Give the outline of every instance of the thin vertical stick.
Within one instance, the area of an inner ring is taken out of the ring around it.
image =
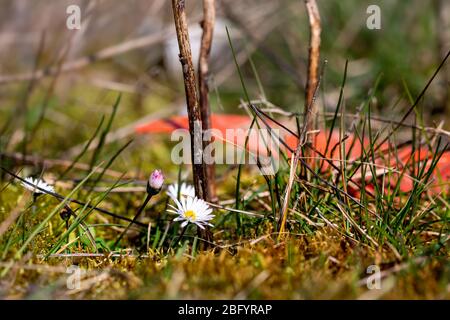
[[[182,67],[185,89],[189,122],[189,128],[191,140],[191,157],[193,169],[193,178],[196,194],[199,198],[208,199],[208,192],[205,166],[203,160],[203,152],[201,128],[201,113],[198,101],[198,95],[196,85],[195,73],[193,65],[187,25],[184,0],[172,0],[172,6],[179,48],[180,52],[179,57]]]
[[[450,47],[450,2],[443,0],[436,0],[435,3],[435,9],[437,17],[436,22],[437,37],[439,52],[439,59],[442,60],[445,56]],[[448,83],[450,83],[450,67],[447,65],[446,67],[448,71],[446,72],[442,72],[439,76],[440,83],[438,97],[438,107],[436,111],[440,112],[445,114],[450,112],[450,94],[448,89]]]
[[[208,96],[209,90],[208,84],[209,70],[209,58],[212,44],[215,19],[215,0],[203,0],[203,20],[201,24],[203,30],[200,49],[198,74],[199,80],[199,88],[200,94],[199,99],[202,123],[202,129],[207,130],[211,129],[211,114]],[[206,176],[208,184],[208,193],[209,199],[205,199],[210,202],[215,196],[215,167],[213,163],[206,166]],[[203,147],[205,148],[208,141],[205,141]]]
[[[278,241],[285,232],[285,227],[287,219],[287,213],[292,189],[298,164],[300,159],[302,148],[305,143],[311,143],[314,148],[306,148],[305,153],[306,161],[312,169],[314,160],[312,156],[312,151],[316,146],[314,134],[307,134],[316,128],[316,124],[317,110],[314,101],[319,82],[320,41],[321,25],[319,11],[315,0],[305,0],[306,7],[310,26],[310,39],[308,63],[308,74],[305,91],[304,125],[299,135],[299,142],[294,154],[292,155],[290,169],[289,178],[282,207],[280,213]]]
[[[316,129],[317,108],[314,102],[314,95],[318,84],[318,80],[320,57],[320,44],[321,24],[318,6],[315,0],[305,0],[306,7],[310,26],[310,38],[308,64],[308,73],[305,92],[304,128],[304,132],[307,133]],[[315,135],[309,134],[308,142],[315,146]]]

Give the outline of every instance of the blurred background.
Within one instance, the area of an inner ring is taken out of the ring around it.
[[[0,0],[0,150],[7,152],[26,152],[45,158],[72,159],[95,130],[103,115],[108,116],[118,93],[122,93],[122,99],[112,131],[114,135],[108,147],[112,153],[123,143],[123,139],[134,135],[134,125],[153,119],[185,112],[185,99],[170,1],[162,0],[69,0]],[[345,91],[345,107],[347,112],[355,112],[371,92],[379,78],[372,104],[374,113],[391,120],[400,118],[410,105],[410,95],[415,99],[450,48],[450,0],[379,1],[371,0],[318,0],[322,22],[321,60],[325,61],[318,103],[323,112],[333,112],[337,103],[345,62],[349,60],[348,76]],[[309,27],[304,2],[299,0],[220,0],[216,0],[217,14],[211,63],[210,96],[213,113],[245,113],[239,107],[243,94],[225,31],[228,27],[252,99],[261,99],[290,112],[303,112],[309,33]],[[439,126],[443,120],[448,120],[450,69],[448,65],[432,84],[419,107],[428,126]],[[119,165],[133,167],[129,163],[167,162],[167,153],[161,152],[161,148],[166,148],[164,139],[155,137],[137,137],[135,142],[119,161]],[[196,58],[200,44],[202,11],[202,1],[186,1],[192,50]],[[69,30],[66,26],[68,5],[78,5],[81,10],[81,30]],[[381,30],[369,30],[365,24],[368,18],[367,7],[374,4],[381,8]]]

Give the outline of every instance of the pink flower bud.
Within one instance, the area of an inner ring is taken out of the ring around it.
[[[147,184],[147,191],[149,194],[154,195],[158,193],[161,189],[164,182],[164,177],[161,170],[154,170],[151,174]]]

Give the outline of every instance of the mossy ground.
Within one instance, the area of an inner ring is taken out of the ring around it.
[[[2,298],[61,299],[256,299],[394,299],[448,299],[449,264],[445,259],[433,259],[404,265],[400,271],[392,269],[396,259],[380,252],[369,253],[363,249],[332,235],[332,230],[325,230],[314,237],[287,240],[277,244],[272,240],[263,240],[254,245],[247,244],[239,246],[233,250],[221,249],[199,253],[194,258],[187,252],[179,256],[149,252],[149,257],[141,258],[132,257],[112,258],[52,258],[43,264],[38,258],[17,262],[2,281]],[[371,275],[366,272],[367,266],[375,263],[389,271],[382,280],[380,289],[368,290],[365,278]],[[81,276],[81,288],[72,290],[67,288],[67,278],[72,274],[65,274],[67,268],[75,264],[87,272]]]

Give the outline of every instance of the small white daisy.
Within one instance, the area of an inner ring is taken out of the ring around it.
[[[174,200],[177,206],[168,205],[172,208],[167,210],[178,215],[173,221],[183,221],[180,227],[185,227],[189,223],[193,223],[202,229],[206,226],[214,226],[208,222],[215,217],[211,214],[212,210],[206,202],[196,197],[184,197],[179,202],[176,198]]]
[[[45,190],[49,192],[54,193],[55,192],[53,186],[52,186],[48,184],[44,181],[40,179],[34,179],[31,177],[26,177],[28,178],[23,179],[29,183],[22,182],[24,181],[21,182],[22,186],[29,190],[35,194],[44,194],[44,192],[36,188],[37,187]]]
[[[184,182],[181,184],[180,191],[180,198],[182,199],[186,197],[195,197],[195,190],[193,186],[185,183]],[[174,200],[178,199],[178,190],[179,186],[177,182],[173,184],[169,185],[167,190],[166,192],[168,196]]]

